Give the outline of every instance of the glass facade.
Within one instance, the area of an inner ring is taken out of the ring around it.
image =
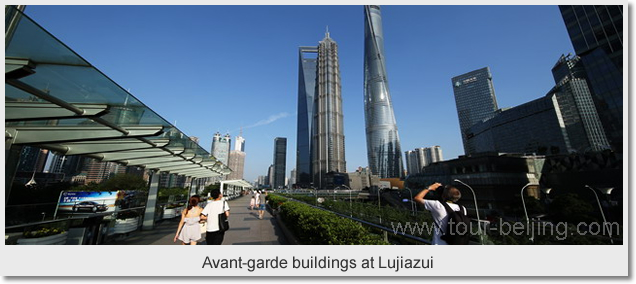
[[[312,182],[311,159],[311,132],[313,120],[314,97],[316,82],[317,58],[318,47],[299,47],[299,74],[298,105],[297,128],[296,166],[296,183],[302,187],[308,187]]]
[[[326,37],[319,43],[318,52],[316,91],[314,99],[314,104],[311,151],[313,180],[315,186],[320,189],[327,188],[333,188],[333,182],[328,182],[328,173],[346,173],[344,134],[341,90],[341,85],[337,43],[331,39],[327,31]]]
[[[211,152],[214,157],[219,161],[227,165],[229,160],[229,155],[231,144],[231,138],[229,134],[224,135],[226,136],[221,136],[221,134],[217,132],[214,135],[212,143]]]
[[[271,176],[272,180],[271,185],[273,189],[279,189],[285,187],[286,159],[287,138],[277,137],[274,141],[274,152],[272,172]]]
[[[404,176],[403,168],[402,155],[397,126],[394,114],[388,83],[384,53],[384,43],[380,7],[375,5],[365,6],[364,78],[364,97],[367,150],[369,165],[372,174],[377,175],[381,178],[398,178]]]
[[[488,66],[481,69],[475,70],[459,76],[452,78],[453,89],[456,103],[461,133],[465,154],[470,155],[476,153],[475,145],[472,145],[468,131],[469,128],[479,122],[489,119],[493,117],[498,108],[490,71]]]
[[[610,144],[615,151],[622,152],[623,128],[623,23],[623,6],[617,5],[577,5],[573,6],[564,5],[559,7],[576,54],[581,57],[586,73],[588,82],[597,111]]]
[[[584,73],[580,72],[579,58],[562,56],[552,70],[557,84],[545,97],[502,111],[497,112],[495,116],[489,120],[477,123],[466,131],[470,143],[476,153],[483,152],[495,152],[537,154],[543,155],[550,154],[565,154],[573,152],[599,151],[609,148],[608,142],[606,138],[585,79],[580,78]]]

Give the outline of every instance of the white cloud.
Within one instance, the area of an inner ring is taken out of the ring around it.
[[[243,129],[252,128],[269,124],[274,122],[277,120],[290,116],[290,114],[286,112],[280,112],[282,113],[275,114],[268,117],[267,119],[261,120],[254,124],[249,126],[243,127]]]

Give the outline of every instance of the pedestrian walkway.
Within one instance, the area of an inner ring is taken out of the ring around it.
[[[266,211],[262,220],[258,219],[258,210],[249,210],[249,196],[243,196],[228,202],[230,207],[230,228],[225,234],[223,245],[282,245],[287,243],[283,234],[278,226],[277,222],[270,213]],[[176,243],[172,241],[180,220],[178,216],[176,218],[157,222],[153,230],[143,231],[137,231],[130,233],[129,237],[123,238],[117,238],[107,243],[109,245],[182,245],[178,239]],[[205,245],[205,240],[198,245]]]

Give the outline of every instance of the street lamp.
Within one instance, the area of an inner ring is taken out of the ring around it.
[[[381,189],[382,188],[378,187],[377,192],[378,205],[379,213],[379,221],[381,225],[382,223],[382,217],[381,212],[382,214],[381,205]]]
[[[525,190],[528,186],[535,185],[533,186],[538,186],[538,184],[534,183],[529,183],[522,187],[520,195],[521,195],[522,203],[523,206],[526,219],[526,229],[530,228],[529,227],[529,219],[526,206],[525,203],[524,195],[523,194],[524,188]],[[529,240],[534,241],[533,237],[532,236]],[[549,193],[549,190],[548,191]]]
[[[603,227],[605,230],[607,222],[601,205],[600,201],[596,192],[596,190],[588,185],[585,185],[585,187],[589,188],[594,194],[595,196],[600,209],[603,220]],[[603,191],[601,192],[609,196],[610,195],[612,190],[613,190],[613,187],[609,187],[611,188],[604,188],[602,189]],[[610,239],[611,244],[614,244],[613,241],[611,233],[611,227],[609,231],[608,229],[608,232]]]
[[[454,179],[454,181],[460,183],[464,185],[470,189],[473,195],[474,199],[474,203],[477,217],[478,225],[478,231],[480,235],[480,239],[482,246],[483,244],[483,236],[482,234],[480,221],[479,212],[478,205],[477,207],[476,195],[473,189],[467,184],[463,182],[458,179]]]
[[[352,217],[352,203],[351,188],[348,186],[343,184],[342,186],[348,189],[349,193],[350,209],[350,217]]]
[[[410,194],[410,200],[412,212],[412,215],[415,216],[416,214],[415,210],[416,207],[413,201],[413,196],[412,192],[410,188],[406,187],[407,191],[408,190]]]

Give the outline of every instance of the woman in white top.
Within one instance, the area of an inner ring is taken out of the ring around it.
[[[201,219],[207,221],[206,241],[208,245],[221,245],[224,237],[225,231],[220,231],[218,221],[218,215],[223,213],[229,218],[229,204],[224,200],[222,195],[219,189],[213,189],[209,195],[214,199],[208,203],[201,213]]]

